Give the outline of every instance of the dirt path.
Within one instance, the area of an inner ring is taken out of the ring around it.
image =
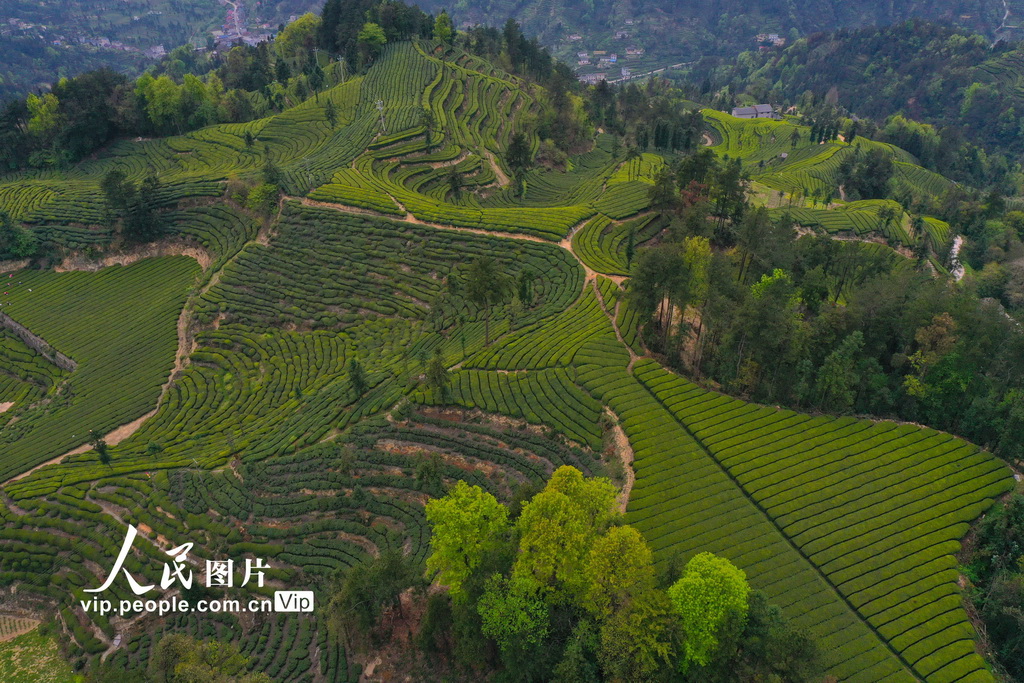
[[[702,133],[703,145],[709,147],[714,145],[714,141],[710,134],[706,132]]]
[[[191,311],[195,298],[190,298],[182,309],[176,325],[178,341],[174,366],[162,388],[155,407],[145,414],[114,429],[102,438],[110,446],[115,446],[136,433],[146,421],[157,413],[174,381],[186,366],[195,345],[190,329]],[[196,259],[204,271],[210,266],[211,260],[208,253],[193,246],[173,242],[166,245],[148,245],[138,250],[96,259],[89,259],[79,256],[73,256],[66,259],[57,270],[63,272],[70,270],[94,270],[114,264],[126,265],[153,256],[185,255]],[[60,455],[44,462],[3,482],[2,486],[24,478],[45,466],[58,464],[67,457],[88,452],[92,448],[87,442]],[[213,277],[219,276],[220,270]]]
[[[501,187],[506,187],[510,184],[510,180],[506,174],[504,173],[493,154],[490,150],[484,150],[484,155],[486,156],[490,163],[498,180],[498,185]]]
[[[617,499],[620,512],[625,513],[627,508],[631,491],[635,483],[635,473],[632,466],[634,459],[634,452],[620,424],[618,417],[607,405],[604,412],[613,422],[612,432],[613,438],[613,444],[616,456],[620,458],[622,462],[625,479],[622,489]]]
[[[14,402],[0,402],[0,414],[5,412],[14,406]]]

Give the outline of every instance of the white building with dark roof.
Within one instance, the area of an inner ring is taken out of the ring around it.
[[[780,118],[773,108],[771,104],[759,104],[751,106],[732,108],[732,116],[744,119],[754,119],[767,118],[769,119]]]

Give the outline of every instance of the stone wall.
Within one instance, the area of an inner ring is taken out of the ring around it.
[[[28,346],[38,352],[45,358],[59,367],[68,371],[74,371],[78,365],[75,361],[51,347],[47,342],[5,314],[0,313],[0,326],[8,328]]]

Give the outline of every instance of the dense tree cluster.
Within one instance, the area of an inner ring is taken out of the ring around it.
[[[112,222],[120,222],[122,238],[128,242],[141,242],[153,240],[161,235],[165,227],[159,209],[157,192],[160,186],[158,179],[151,175],[138,184],[128,179],[123,172],[114,170],[108,173],[101,182],[108,214]]]
[[[745,574],[726,560],[705,552],[657,571],[651,551],[637,529],[624,525],[616,504],[616,490],[607,479],[587,479],[575,468],[564,466],[555,471],[547,485],[527,501],[510,509],[480,488],[460,481],[443,497],[427,503],[427,518],[431,526],[431,552],[426,563],[427,574],[448,590],[431,595],[417,640],[425,652],[469,671],[497,670],[495,680],[622,681],[732,681],[740,671],[751,680],[809,681],[820,675],[818,655],[814,642],[788,625],[780,612],[748,587]],[[406,575],[399,566],[389,573],[377,572],[379,588],[361,577],[370,570],[353,570],[338,595],[347,595],[359,584],[362,598],[401,591],[392,577]],[[388,600],[373,598],[382,607]]]
[[[435,26],[435,18],[421,11],[418,7],[394,0],[327,0],[324,5],[320,20],[315,28],[315,43],[321,49],[344,58],[351,68],[359,68],[371,61],[373,49],[387,42],[393,42],[418,37],[431,37]]]
[[[936,276],[923,248],[912,259],[860,241],[840,241],[808,234],[798,237],[792,219],[746,203],[744,179],[735,162],[721,161],[703,150],[676,163],[674,174],[665,174],[655,187],[673,220],[661,244],[639,251],[631,271],[630,294],[644,321],[646,344],[676,366],[719,383],[728,390],[758,401],[840,413],[854,412],[917,421],[957,433],[1010,459],[1024,456],[1019,436],[1024,420],[1024,339],[1016,319],[1024,311],[1023,216],[1007,209],[998,196],[978,197],[961,190],[946,199],[945,216],[966,239],[961,259],[978,268],[958,285]],[[866,153],[849,173],[873,184],[881,175]]]
[[[803,35],[845,27],[887,25],[917,16],[952,21],[973,30],[986,31],[997,26],[1004,10],[1000,0],[895,0],[883,3],[866,0],[809,0],[798,5],[770,0],[718,0],[712,3],[652,0],[630,5],[617,0],[520,0],[513,5],[504,0],[424,0],[419,4],[429,11],[454,8],[460,19],[483,23],[505,20],[513,8],[529,35],[537,35],[543,44],[565,46],[567,36],[576,33],[585,36],[587,48],[609,49],[613,51],[623,43],[615,37],[617,30],[627,28],[631,39],[644,46],[648,55],[660,64],[687,61],[706,55],[733,56],[741,50],[752,48],[756,35],[770,30],[792,41]],[[572,52],[579,43],[567,43]]]
[[[20,227],[6,212],[0,211],[0,259],[20,259],[32,257],[36,254],[39,247],[37,239],[30,230]]]
[[[971,596],[985,625],[986,636],[998,662],[1009,676],[1008,680],[1024,680],[1024,496],[1018,494],[999,504],[981,523],[976,541],[970,550],[966,571],[972,582]]]
[[[689,152],[701,144],[701,136],[705,129],[705,123],[697,107],[691,102],[684,100],[684,93],[672,86],[671,82],[664,79],[650,78],[642,87],[631,83],[622,88],[615,88],[602,81],[588,91],[588,103],[591,117],[597,125],[632,142],[633,146],[640,151]]]
[[[349,71],[367,66],[387,41],[430,36],[435,20],[412,6],[390,0],[339,2],[332,0],[326,4],[324,19],[308,13],[282,29],[273,42],[250,46],[240,43],[224,52],[196,51],[190,45],[174,49],[157,65],[135,80],[105,68],[58,81],[48,92],[9,102],[0,114],[0,168],[63,166],[77,161],[118,137],[178,134],[216,123],[246,121],[284,110],[340,81],[346,67]],[[332,59],[338,55],[347,60],[345,68]]]

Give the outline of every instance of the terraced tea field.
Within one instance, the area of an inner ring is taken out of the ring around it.
[[[31,269],[7,273],[1,310],[78,363],[73,370],[58,368],[4,330],[0,337],[0,462],[4,482],[0,505],[0,585],[15,585],[25,605],[54,613],[78,666],[106,657],[118,665],[144,667],[160,637],[171,632],[230,640],[250,659],[249,668],[283,681],[357,681],[361,665],[331,636],[324,614],[181,614],[138,628],[81,608],[77,602],[116,558],[127,522],[141,530],[125,568],[138,575],[158,575],[166,550],[191,541],[196,559],[264,557],[272,563],[266,588],[241,587],[230,597],[264,596],[283,585],[327,595],[333,573],[395,548],[421,560],[428,550],[424,503],[461,478],[509,502],[520,484],[540,484],[561,464],[600,474],[610,421],[618,421],[636,457],[626,519],[644,533],[660,565],[707,550],[728,557],[798,625],[820,638],[830,674],[843,681],[992,681],[961,602],[955,554],[968,525],[1014,484],[1008,469],[989,454],[953,436],[910,425],[800,414],[728,398],[669,373],[648,356],[638,337],[639,316],[624,296],[629,249],[659,242],[670,219],[651,210],[648,191],[665,162],[658,154],[614,157],[611,135],[597,135],[592,149],[569,159],[566,172],[532,169],[517,197],[502,158],[511,134],[538,112],[536,93],[479,58],[425,41],[390,45],[369,72],[278,116],[159,140],[125,141],[65,173],[37,172],[0,178],[0,206],[71,254],[64,272]],[[827,190],[848,144],[790,146],[791,122],[743,122],[708,111],[717,153],[737,157],[770,192]],[[129,265],[104,265],[82,250],[109,242],[97,183],[112,168],[136,178],[159,174],[171,229],[160,255],[136,252]],[[797,201],[790,213],[805,228],[910,246],[923,238],[938,246],[949,239],[949,226],[928,217],[919,236],[902,210],[883,225],[881,214],[891,201],[838,202],[828,210]],[[223,195],[227,178],[256,179],[268,158],[282,170],[285,195],[271,217],[257,216]],[[489,257],[515,293],[487,306],[467,294],[468,264]],[[902,181],[932,194],[946,187],[899,149],[889,147]],[[428,388],[423,380],[436,353],[449,374],[447,392]],[[109,438],[109,463],[85,445],[90,429]],[[463,174],[463,192],[456,198],[447,180],[453,168]],[[338,110],[338,126],[327,125],[323,109],[328,98]],[[892,259],[907,259],[883,244],[864,244]],[[114,583],[109,598],[132,598],[126,585]],[[381,131],[376,101],[386,102]]]

